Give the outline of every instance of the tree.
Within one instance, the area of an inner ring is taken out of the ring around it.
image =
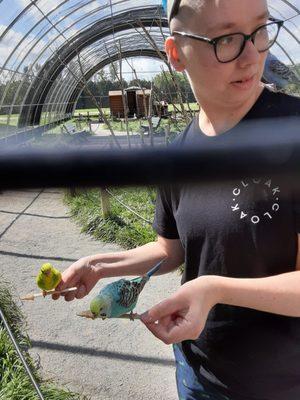
[[[169,102],[177,103],[179,99],[178,98],[178,94],[173,82],[170,72],[162,72],[155,76],[153,81],[155,94],[157,98],[161,100],[165,100]],[[175,78],[177,82],[183,97],[187,102],[194,102],[195,100],[194,96],[189,83],[186,77],[182,73],[174,72]]]
[[[145,79],[132,79],[128,84],[129,87],[134,86],[141,86],[143,88],[150,89],[151,87],[151,81],[149,81]]]
[[[119,65],[118,61],[116,61],[112,63],[109,66],[109,76],[111,81],[115,82],[117,79],[117,75],[116,77],[115,70],[117,74],[118,72],[119,74]]]
[[[108,78],[106,71],[104,69],[104,68],[100,70],[95,74],[95,80],[98,81],[107,80]]]
[[[112,81],[106,78],[95,82],[92,78],[88,83],[88,88],[99,101],[101,98],[101,103],[103,107],[109,107],[109,100],[108,95],[110,90],[121,90],[120,83],[116,81]],[[79,109],[91,108],[95,108],[95,105],[92,99],[83,91],[80,96],[77,103],[76,108]],[[124,87],[128,86],[127,82],[124,79],[123,82]]]

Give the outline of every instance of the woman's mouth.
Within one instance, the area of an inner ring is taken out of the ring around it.
[[[254,79],[255,75],[250,76],[252,77],[247,77],[241,80],[236,81],[232,82],[231,82],[234,86],[235,87],[244,90],[250,89],[252,86],[254,82]]]

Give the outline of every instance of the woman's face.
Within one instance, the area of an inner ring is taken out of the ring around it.
[[[179,57],[188,75],[195,94],[200,103],[204,102],[228,104],[235,105],[247,100],[251,95],[255,96],[258,91],[265,63],[267,52],[259,53],[251,41],[247,41],[244,51],[237,59],[228,63],[220,63],[216,58],[213,46],[193,39],[176,36],[176,41],[179,46]],[[189,20],[188,26],[180,26],[178,29],[210,38],[237,32],[249,34],[268,21],[268,8],[265,0],[206,0],[202,9]],[[235,83],[251,77],[251,80],[242,84]]]

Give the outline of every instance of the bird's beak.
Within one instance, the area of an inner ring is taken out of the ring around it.
[[[94,319],[96,318],[94,314],[89,310],[88,310],[75,314],[78,316],[84,317],[85,318]]]

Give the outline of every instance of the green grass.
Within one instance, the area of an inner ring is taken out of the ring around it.
[[[75,115],[79,115],[79,113],[83,114],[87,114],[88,111],[91,114],[99,114],[99,112],[97,108],[90,108],[88,109],[77,109],[74,114]],[[199,106],[196,102],[194,103],[189,103],[190,108],[194,111],[199,110]],[[108,115],[110,114],[110,109],[108,108],[103,108],[103,110],[107,116]],[[168,109],[170,112],[174,111],[174,108],[172,104],[169,104]],[[179,104],[175,104],[175,105],[179,110],[181,109]],[[188,110],[188,106],[189,105],[185,104],[185,109]]]
[[[8,125],[11,126],[18,126],[19,114],[11,114],[10,120]],[[0,115],[0,125],[7,126],[7,123],[8,115]]]
[[[127,249],[134,248],[156,240],[157,236],[151,225],[141,220],[113,199],[110,198],[111,215],[104,220],[102,213],[100,195],[99,189],[87,190],[89,191],[79,190],[73,198],[68,192],[65,196],[65,202],[69,205],[71,215],[81,227],[82,232],[90,235],[99,240],[110,243],[116,243]],[[155,202],[156,192],[154,189],[136,188],[127,188],[125,189],[109,189],[117,198],[140,214],[146,219],[152,222],[155,211]],[[184,264],[177,269],[181,275],[184,270]]]
[[[173,121],[170,124],[169,119],[162,119],[159,126],[155,131],[156,133],[160,133],[164,132],[167,127],[170,126],[170,132],[181,132],[185,128],[187,124],[186,124],[185,120],[178,120],[177,122]],[[129,133],[133,133],[140,132],[142,124],[148,126],[148,120],[144,119],[140,119],[138,120],[129,120],[128,125]],[[124,120],[110,120],[109,121],[113,130],[118,131],[126,132],[126,125]],[[94,126],[95,129],[100,129],[107,130],[108,126],[103,123],[101,123]]]
[[[26,328],[23,315],[11,294],[13,290],[9,283],[4,280],[3,276],[0,276],[0,307],[22,350],[24,356],[46,400],[88,400],[86,396],[80,395],[58,387],[51,381],[44,381],[42,380],[37,367],[34,363],[28,352],[30,345],[30,341],[26,333]],[[0,321],[0,400],[37,400],[39,399],[27,374],[3,325],[2,321]]]
[[[17,127],[19,118],[19,114],[12,114],[10,118],[9,125],[7,125],[7,115],[0,115],[0,137],[8,136],[15,133],[15,127]],[[149,124],[146,119],[141,119],[139,120],[129,120],[128,127],[129,125],[129,132],[139,132],[141,128],[141,124],[145,125]],[[126,126],[124,121],[118,120],[114,120],[110,119],[111,127],[116,131],[121,131],[126,132]],[[176,123],[172,120],[170,127],[171,132],[178,132],[183,130],[186,125],[185,121],[179,120]],[[98,109],[94,108],[88,109],[79,109],[75,111],[74,115],[77,116],[81,113],[86,115],[88,111],[92,117],[98,115],[99,113]],[[89,130],[88,124],[84,121],[79,123],[78,119],[74,119],[70,122],[76,123],[79,130]],[[159,127],[156,132],[163,132],[169,124],[169,119],[162,119]],[[47,132],[50,134],[61,134],[61,125],[57,126],[50,131]],[[47,124],[46,116],[47,118],[47,113],[43,113],[41,120],[41,125]],[[190,103],[190,108],[194,111],[199,109],[197,103]],[[108,118],[110,114],[110,108],[104,108],[103,110]],[[96,128],[108,129],[108,127],[104,124],[99,124]],[[174,109],[172,105],[169,105],[169,110],[171,113]],[[185,104],[186,111],[188,109],[187,104]],[[180,109],[179,105],[176,106]]]
[[[140,219],[125,208],[110,196],[110,215],[104,220],[101,207],[100,191],[96,189],[86,191],[80,190],[74,198],[66,193],[65,200],[70,208],[70,212],[82,228],[82,232],[87,233],[102,241],[111,243],[112,242],[120,244],[124,248],[132,248],[149,242],[155,240],[156,236],[151,225]],[[124,203],[129,206],[146,219],[152,222],[154,215],[154,205],[155,191],[150,189],[151,197],[148,190],[144,188],[128,188],[124,189],[111,189],[114,195]]]
[[[80,114],[80,113],[85,115],[86,114],[89,112],[91,114],[99,114],[99,110],[96,108],[90,108],[88,109],[76,109],[74,113],[75,116]],[[107,115],[110,115],[110,108],[102,108],[103,112]]]
[[[19,114],[12,114],[10,117],[9,125],[12,126],[17,126],[19,117]],[[9,115],[0,115],[0,123],[5,125],[7,124],[8,116]]]
[[[189,102],[189,106],[192,111],[199,111],[199,107],[198,103],[194,102],[196,103],[190,103]],[[171,104],[169,104],[168,107],[168,111],[170,112],[174,111],[174,106]],[[178,108],[177,109],[181,110],[180,104],[176,104],[174,105]],[[188,104],[184,104],[185,110],[189,110],[188,105]]]

